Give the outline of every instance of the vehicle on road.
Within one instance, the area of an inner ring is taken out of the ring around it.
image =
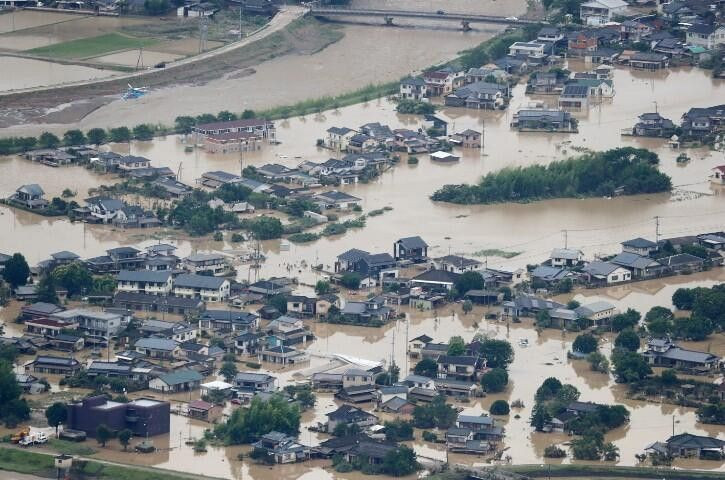
[[[19,444],[24,447],[33,445],[37,445],[47,443],[48,437],[46,433],[42,432],[31,432],[22,439]]]

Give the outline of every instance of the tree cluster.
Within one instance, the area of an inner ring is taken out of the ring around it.
[[[487,174],[478,184],[445,185],[431,196],[432,200],[463,204],[487,204],[499,202],[522,202],[554,198],[572,198],[610,196],[619,191],[627,195],[670,191],[672,185],[670,177],[656,169],[660,159],[656,154],[647,150],[625,147],[601,152],[587,153],[577,157],[551,163],[547,166],[536,165],[527,167],[505,168],[497,172]]]
[[[297,405],[288,403],[281,395],[275,395],[265,401],[258,398],[253,399],[249,407],[235,409],[227,421],[215,427],[214,432],[216,436],[227,444],[233,445],[250,443],[262,436],[272,431],[276,431],[295,436],[299,433],[300,419],[300,411]]]

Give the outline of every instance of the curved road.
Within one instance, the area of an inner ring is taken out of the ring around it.
[[[292,22],[302,17],[308,12],[306,8],[288,5],[282,7],[279,13],[274,16],[266,26],[239,41],[231,43],[216,49],[168,63],[164,69],[150,68],[145,70],[98,79],[94,79],[75,82],[71,82],[49,86],[41,86],[0,92],[0,97],[25,93],[46,91],[62,88],[94,85],[123,80],[133,80],[153,73],[166,72],[182,66],[206,60],[244,47],[285,28]]]

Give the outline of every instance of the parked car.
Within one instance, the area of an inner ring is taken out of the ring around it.
[[[20,445],[24,447],[32,445],[41,444],[47,443],[49,437],[43,432],[32,432],[24,437],[19,443]]]

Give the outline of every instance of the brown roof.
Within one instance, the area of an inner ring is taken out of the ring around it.
[[[206,402],[202,400],[194,400],[196,401],[189,402],[188,406],[190,409],[201,410],[207,411],[212,409],[213,405],[210,403]]]

